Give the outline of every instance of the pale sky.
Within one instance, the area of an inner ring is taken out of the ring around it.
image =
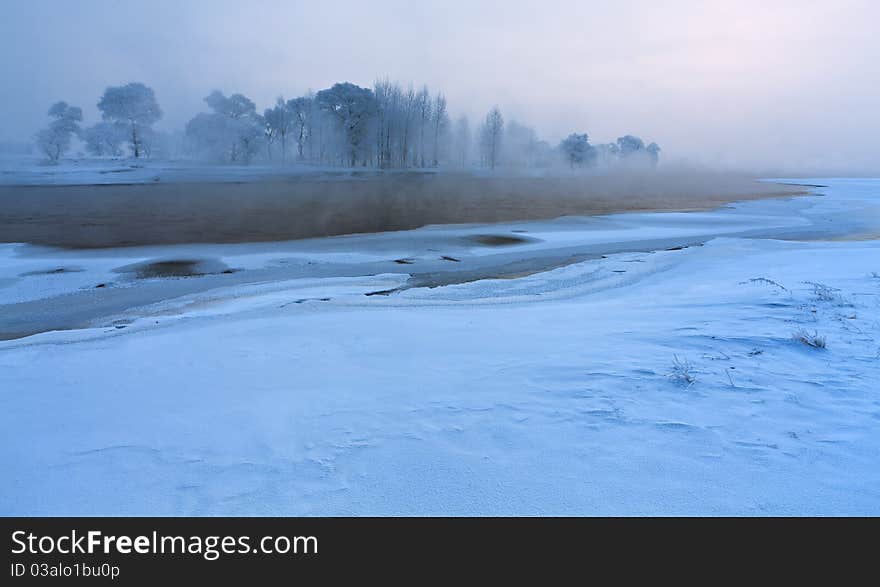
[[[592,142],[606,142],[629,132],[662,145],[664,159],[761,169],[880,171],[880,32],[880,3],[864,0],[729,0],[504,1],[262,0],[3,0],[0,9],[0,141],[25,140],[47,121],[45,110],[58,99],[83,107],[87,125],[98,119],[95,104],[105,87],[137,80],[153,87],[166,114],[160,128],[180,127],[205,106],[201,99],[213,89],[248,94],[262,110],[280,94],[289,98],[342,80],[369,86],[380,75],[446,91],[452,116],[467,114],[474,120],[496,103],[507,117],[533,126],[542,138],[555,143],[570,132],[589,132]]]

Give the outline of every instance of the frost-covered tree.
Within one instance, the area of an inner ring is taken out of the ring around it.
[[[103,157],[120,157],[123,153],[123,145],[127,140],[127,129],[123,126],[119,124],[107,122],[100,122],[83,130],[81,136],[86,146],[87,151],[94,156]]]
[[[501,150],[504,131],[504,119],[497,106],[491,109],[488,113],[481,129],[480,138],[480,143],[484,165],[494,170],[500,159]]]
[[[336,84],[330,88],[317,92],[316,101],[322,111],[335,121],[343,136],[345,148],[347,152],[346,161],[350,166],[356,166],[359,155],[363,155],[362,150],[370,128],[370,123],[376,111],[376,102],[372,90],[347,82]]]
[[[400,83],[382,79],[375,82],[373,91],[376,105],[372,134],[376,151],[376,162],[381,168],[396,167],[408,167],[437,166],[449,149],[449,118],[447,100],[442,93],[431,94],[427,86],[417,91],[411,87],[404,89]]]
[[[242,94],[238,93],[226,96],[218,90],[215,90],[203,100],[217,113],[232,119],[242,119],[252,117],[256,110],[255,103]]]
[[[287,160],[291,139],[296,142],[297,159],[323,165],[374,166],[384,169],[451,165],[465,167],[477,161],[493,171],[497,166],[530,168],[554,166],[563,158],[570,167],[657,165],[660,149],[656,143],[647,144],[637,136],[625,135],[610,143],[591,145],[586,134],[573,133],[554,148],[541,139],[533,128],[515,121],[505,121],[498,107],[493,107],[472,134],[470,125],[464,116],[451,125],[447,100],[442,92],[432,92],[425,86],[418,89],[385,79],[378,79],[370,90],[348,82],[338,83],[327,89],[288,100],[279,98],[260,115],[252,101],[241,94],[225,95],[217,90],[204,99],[212,112],[199,114],[186,125],[186,138],[175,143],[193,152],[231,162],[248,162],[255,157],[273,158],[280,144],[281,159]],[[97,125],[89,135],[90,152],[112,152],[111,140],[104,140]]]
[[[63,100],[52,105],[47,113],[52,119],[48,127],[38,132],[35,138],[37,147],[44,153],[51,162],[57,162],[70,147],[73,136],[80,133],[79,123],[82,119],[82,110],[77,107],[70,106]]]
[[[586,133],[580,134],[576,133],[572,133],[560,143],[560,150],[571,168],[579,167],[585,165],[589,160],[593,149],[589,143],[588,135]]]
[[[418,130],[417,154],[414,160],[418,167],[425,167],[426,141],[426,136],[429,131],[429,126],[432,107],[430,93],[426,85],[416,94],[414,106],[416,117],[416,127]]]
[[[271,148],[271,144],[276,140],[280,141],[281,149],[281,158],[283,163],[286,159],[286,149],[288,136],[293,132],[295,125],[295,121],[293,113],[287,102],[279,96],[274,107],[265,110],[263,117],[265,121],[266,131],[267,147]],[[271,151],[268,154],[271,159]]]
[[[397,128],[395,144],[397,155],[397,166],[406,167],[411,164],[416,165],[416,143],[414,139],[416,132],[417,92],[410,86],[406,90],[400,89],[399,105],[397,115]]]
[[[629,166],[637,166],[656,165],[659,160],[660,147],[655,143],[651,143],[646,147],[644,142],[641,138],[631,135],[626,135],[617,139],[617,151],[620,162]]]
[[[617,143],[619,155],[622,159],[625,159],[641,152],[645,149],[644,141],[639,137],[631,135],[626,135],[617,139]]]
[[[260,150],[261,144],[265,137],[265,124],[260,115],[255,112],[251,118],[244,118],[235,120],[232,126],[234,134],[237,140],[237,148],[234,152],[234,160],[246,164],[250,163]]]
[[[194,143],[198,152],[205,155],[234,163],[249,163],[258,152],[265,137],[265,121],[256,111],[256,105],[242,94],[234,94],[227,97],[221,92],[216,90],[204,99],[213,112],[199,114],[186,125],[186,134]]]
[[[376,141],[377,163],[380,168],[385,168],[393,165],[392,141],[396,134],[396,125],[398,112],[400,104],[400,89],[398,84],[391,83],[387,78],[375,81],[373,90],[376,103]]]
[[[434,99],[431,115],[431,125],[433,137],[432,156],[432,166],[438,167],[441,157],[442,148],[445,143],[446,134],[449,124],[449,118],[447,110],[447,102],[446,98],[442,93],[438,93]]]
[[[315,110],[313,97],[311,95],[292,99],[287,102],[286,106],[291,117],[293,135],[297,145],[298,157],[301,161],[304,157],[304,149],[311,135],[313,115]]]
[[[144,143],[151,134],[151,126],[161,118],[162,112],[155,97],[153,90],[141,83],[134,82],[121,86],[107,88],[97,105],[104,121],[125,126],[127,130],[127,137],[133,157],[137,158],[144,154]]]

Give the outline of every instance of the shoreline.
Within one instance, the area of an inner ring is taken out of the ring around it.
[[[78,326],[84,329],[0,342],[4,364],[0,424],[9,431],[0,459],[12,480],[5,512],[48,515],[479,515],[600,513],[610,515],[869,514],[880,509],[880,436],[876,435],[877,325],[880,320],[879,242],[791,241],[779,236],[859,232],[880,227],[880,181],[864,186],[832,181],[823,198],[757,201],[702,214],[637,215],[476,227],[432,227],[421,231],[255,246],[182,246],[177,250],[57,251],[2,247],[6,300],[33,300],[0,308],[0,326]],[[581,262],[513,279],[490,278],[442,287],[415,287],[387,295],[369,295],[409,283],[408,275],[489,271],[522,262],[569,258],[573,254],[595,255]],[[152,270],[181,271],[168,254],[180,260],[201,258],[204,277],[156,279]]]
[[[7,296],[5,304],[0,303],[0,340],[21,338],[42,332],[92,327],[127,328],[131,312],[175,299],[228,288],[246,288],[268,283],[292,283],[297,280],[354,279],[396,276],[390,283],[359,292],[372,300],[411,290],[461,285],[478,281],[512,280],[612,255],[684,250],[717,237],[781,238],[794,233],[809,233],[813,223],[799,215],[804,206],[790,197],[777,202],[753,202],[699,214],[626,214],[468,225],[437,225],[418,230],[257,243],[163,245],[110,249],[36,249],[19,253],[8,248],[6,270],[0,273],[0,284]],[[314,299],[323,301],[333,296],[323,294],[293,299],[296,304]]]
[[[509,222],[634,212],[706,211],[737,201],[791,197],[810,193],[809,187],[763,182],[746,177],[705,174],[671,174],[656,172],[598,176],[522,177],[489,177],[461,174],[400,173],[357,179],[317,175],[298,178],[294,181],[195,182],[125,184],[0,186],[0,241],[78,249],[170,244],[272,242],[319,237],[407,230],[432,225]]]

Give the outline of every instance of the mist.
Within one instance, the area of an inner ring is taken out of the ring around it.
[[[95,248],[200,242],[217,243],[276,241],[316,237],[407,230],[428,225],[524,221],[571,216],[588,216],[615,212],[708,210],[732,201],[791,196],[806,193],[803,186],[756,182],[749,176],[727,172],[712,172],[672,167],[657,170],[617,169],[591,176],[587,183],[580,175],[534,177],[412,171],[396,173],[366,172],[356,178],[345,172],[303,175],[293,178],[266,177],[258,182],[178,181],[107,185],[66,185],[0,186],[0,199],[5,203],[0,219],[0,233],[13,241],[73,248]]]
[[[228,1],[131,3],[106,0],[83,0],[73,3],[12,0],[4,3],[0,42],[2,48],[0,142],[25,143],[46,123],[47,108],[60,99],[82,108],[85,121],[99,121],[96,103],[106,87],[139,81],[153,88],[165,114],[156,129],[176,132],[205,108],[204,99],[213,89],[246,94],[262,113],[281,95],[292,98],[345,80],[367,88],[382,77],[443,90],[452,116],[478,121],[496,104],[508,120],[527,124],[552,146],[574,132],[588,133],[592,143],[606,143],[630,132],[657,142],[663,147],[663,160],[772,174],[873,173],[880,168],[874,137],[880,132],[880,71],[870,62],[880,51],[880,42],[871,30],[880,12],[871,2],[670,2],[661,4],[638,1],[605,4],[577,2],[514,3],[384,2],[366,4],[344,1],[327,6],[266,0],[250,7]]]

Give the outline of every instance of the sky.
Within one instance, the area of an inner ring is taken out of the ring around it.
[[[46,111],[53,101],[64,100],[83,108],[87,124],[99,119],[95,105],[105,87],[137,80],[153,87],[166,115],[158,128],[175,129],[206,107],[202,99],[213,89],[247,94],[263,109],[282,94],[288,98],[344,81],[368,86],[381,76],[445,91],[453,117],[463,113],[475,121],[496,103],[507,118],[533,126],[541,137],[554,144],[571,132],[588,132],[592,142],[607,142],[629,132],[662,145],[664,160],[756,170],[880,172],[880,151],[875,145],[880,135],[880,3],[868,0],[652,0],[434,1],[164,0],[2,0],[0,16],[0,141],[23,141],[48,122]]]

